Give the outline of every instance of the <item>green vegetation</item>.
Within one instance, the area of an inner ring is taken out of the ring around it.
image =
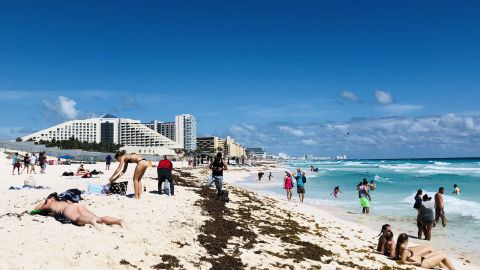
[[[57,147],[61,149],[79,149],[87,151],[104,152],[114,152],[120,149],[123,145],[118,144],[104,143],[102,142],[100,143],[81,141],[73,137],[72,137],[67,140],[56,140],[54,139],[51,141],[40,140],[37,144],[45,145],[47,147]]]

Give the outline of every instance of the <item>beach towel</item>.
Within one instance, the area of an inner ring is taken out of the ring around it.
[[[363,197],[360,198],[360,203],[362,207],[369,208],[370,206],[370,201],[367,199],[369,198]]]
[[[64,176],[74,176],[74,173],[72,172],[65,172],[61,175]]]
[[[121,182],[117,183],[115,182],[111,184],[110,188],[110,192],[114,194],[126,195],[128,185],[128,181],[124,181],[126,182]]]
[[[26,185],[25,185],[21,187],[11,186],[10,185],[9,190],[21,190],[38,189],[49,189],[49,187],[39,186],[34,187]]]

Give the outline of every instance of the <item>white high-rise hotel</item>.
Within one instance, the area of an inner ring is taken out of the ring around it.
[[[67,140],[72,137],[81,141],[101,143],[102,142],[120,144],[127,146],[154,147],[163,147],[173,149],[183,149],[184,146],[155,131],[136,120],[121,118],[116,117],[110,114],[106,114],[98,118],[91,118],[83,120],[72,120],[34,133],[21,138],[25,141],[30,140],[38,141],[43,140],[49,141],[54,140]]]
[[[175,122],[163,122],[155,120],[145,124],[145,125],[161,134],[166,137],[176,142],[180,145],[187,151],[193,151],[197,148],[196,129],[196,120],[194,116],[190,114],[183,114],[175,116]]]

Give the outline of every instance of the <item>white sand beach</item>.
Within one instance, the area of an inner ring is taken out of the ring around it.
[[[208,173],[205,169],[187,169],[175,172],[177,183],[174,197],[157,194],[156,168],[148,169],[142,181],[147,190],[140,201],[119,195],[94,195],[84,194],[81,203],[100,216],[105,215],[122,218],[129,225],[125,228],[101,225],[101,231],[89,226],[82,227],[58,222],[53,218],[28,213],[39,202],[52,192],[62,192],[71,188],[87,189],[88,183],[106,184],[115,167],[115,162],[109,171],[105,171],[104,164],[86,165],[89,170],[97,169],[106,173],[95,178],[61,177],[63,171],[75,171],[79,165],[58,165],[48,166],[45,174],[33,175],[36,185],[48,186],[48,189],[9,190],[10,186],[22,186],[29,174],[12,175],[11,161],[0,153],[0,195],[3,200],[0,210],[0,237],[3,242],[0,246],[0,269],[415,269],[411,266],[399,265],[374,251],[377,232],[360,225],[343,220],[317,208],[267,197],[234,186],[234,182],[228,180],[254,176],[254,169],[232,168],[225,176],[231,202],[224,205],[217,200],[214,190],[202,188]],[[120,181],[129,181],[128,194],[133,192],[132,176],[135,163],[131,165]],[[457,269],[480,269],[475,266],[456,261]]]

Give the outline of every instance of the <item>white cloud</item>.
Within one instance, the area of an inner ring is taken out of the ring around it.
[[[390,93],[383,91],[379,90],[375,92],[375,96],[378,103],[382,105],[386,105],[391,104],[394,102],[393,97]]]
[[[381,107],[381,110],[391,114],[400,115],[405,114],[423,109],[423,106],[419,105],[407,104],[389,104]]]
[[[56,114],[61,118],[66,119],[76,119],[79,114],[78,110],[76,108],[76,102],[73,100],[63,96],[59,96],[57,100],[53,103],[49,101],[45,100],[43,102],[43,106],[49,111]]]
[[[345,90],[344,89],[341,93],[341,97],[344,99],[354,102],[359,102],[360,100],[360,99],[356,94],[351,91]]]
[[[303,138],[302,143],[309,146],[313,146],[317,145],[317,142],[315,140],[311,139],[304,139]]]
[[[297,128],[297,129],[292,128],[288,126],[279,126],[278,129],[287,133],[291,135],[300,137],[305,136],[305,133],[301,130]]]

